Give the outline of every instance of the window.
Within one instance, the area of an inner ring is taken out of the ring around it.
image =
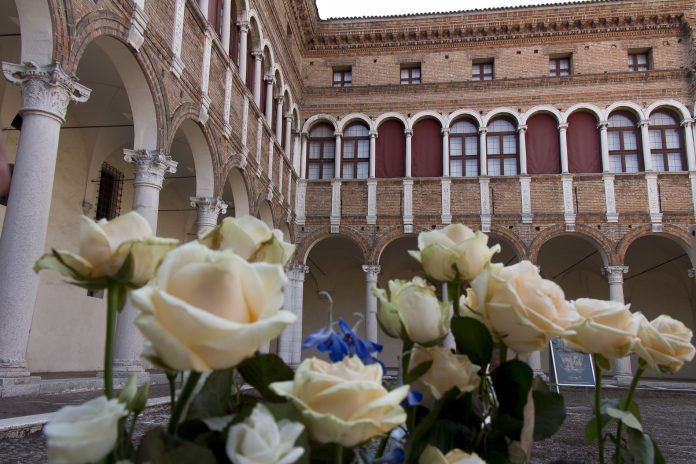
[[[659,171],[683,171],[683,155],[680,131],[680,125],[677,119],[671,113],[663,111],[653,112],[649,119],[649,136],[652,160],[654,170]]]
[[[554,77],[561,77],[570,75],[571,65],[571,59],[568,55],[567,57],[551,58],[549,60],[549,76]]]
[[[107,163],[103,163],[100,174],[95,219],[99,220],[103,218],[109,220],[113,219],[119,215],[123,182],[124,177],[122,173]]]
[[[345,179],[366,179],[369,175],[369,154],[370,138],[368,128],[362,124],[358,123],[350,126],[344,134],[343,141],[342,160],[342,177]]]
[[[638,140],[639,140],[635,121],[630,113],[619,112],[611,115],[608,120],[609,126],[607,130],[610,168],[611,172],[619,173],[624,172],[640,172],[640,154]]]
[[[417,84],[421,84],[421,67],[420,63],[416,64],[405,64],[401,66],[400,77],[400,83],[404,85]]]
[[[493,176],[513,176],[518,174],[518,159],[517,136],[514,124],[506,119],[498,119],[489,124],[487,138],[487,161],[488,175]]]
[[[640,71],[646,71],[650,69],[650,51],[639,51],[637,52],[629,52],[628,57],[628,63],[629,71],[637,72]]]
[[[494,76],[494,64],[493,60],[486,60],[488,61],[476,62],[472,63],[472,80],[478,81],[489,80],[493,80]]]
[[[333,87],[352,87],[352,67],[346,67],[348,68],[342,67],[344,68],[333,68]]]
[[[335,140],[334,132],[331,126],[327,124],[321,124],[314,127],[310,132],[308,142],[307,179],[329,179],[334,178]]]
[[[479,175],[479,139],[477,127],[468,120],[459,120],[451,126],[449,139],[450,157],[450,176],[455,177],[461,176],[468,177],[474,177]]]

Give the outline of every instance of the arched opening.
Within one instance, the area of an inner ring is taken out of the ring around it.
[[[493,234],[488,234],[489,239],[488,242],[488,246],[492,247],[498,244],[501,248],[500,252],[493,255],[490,262],[501,263],[507,266],[515,264],[520,261],[520,257],[512,244],[506,239]]]
[[[267,79],[274,79],[272,69],[273,64],[270,50],[266,45],[263,50],[262,67],[262,71],[259,77],[261,80],[261,88],[260,109],[263,114],[266,115],[266,105],[267,99],[270,99],[271,107],[270,115],[271,119],[266,122],[272,127],[273,125],[272,121],[274,96],[272,86],[270,93],[267,84]]]
[[[274,223],[272,210],[269,201],[263,201],[259,207],[258,214],[258,218],[264,222],[271,229],[275,228]]]
[[[240,29],[237,24],[239,16],[238,5],[238,0],[231,0],[230,19],[230,34],[229,55],[234,63],[239,67],[239,51]]]
[[[376,177],[381,178],[399,178],[405,176],[405,144],[404,125],[400,120],[394,119],[389,119],[380,124],[378,128],[378,136],[376,146]]]
[[[421,119],[416,122],[413,128],[412,145],[412,177],[441,177],[443,174],[442,157],[442,144],[441,125],[439,121],[433,118],[426,117]]]
[[[370,142],[369,129],[363,122],[354,122],[347,127],[343,134],[342,143],[342,156],[341,160],[342,170],[341,177],[345,179],[366,179],[369,175],[369,160]]]
[[[519,170],[519,159],[518,142],[516,129],[516,125],[512,120],[505,117],[500,117],[495,119],[488,124],[486,141],[487,151],[487,163],[488,175],[493,176],[513,176],[518,174]]]
[[[256,73],[255,59],[254,55],[257,50],[260,53],[262,47],[258,22],[252,17],[249,22],[249,29],[247,43],[247,49],[246,84],[249,91],[253,93],[254,85],[254,81],[262,79],[262,73]],[[263,85],[260,86],[263,90]]]
[[[226,216],[235,217],[241,217],[249,214],[249,204],[248,191],[245,180],[240,170],[236,168],[232,168],[229,173],[223,188],[223,199],[228,205]]]
[[[468,118],[461,118],[456,121],[450,126],[449,143],[450,169],[450,176],[455,177],[475,177],[480,174],[479,163],[480,157],[478,128],[475,122]]]
[[[602,173],[600,136],[597,127],[598,122],[595,115],[587,111],[575,111],[568,118],[567,140],[568,160],[569,173]]]
[[[561,172],[560,159],[560,143],[556,117],[547,113],[541,112],[535,114],[527,120],[527,124],[528,128],[525,135],[527,160],[527,169],[529,174],[557,174]]]
[[[608,143],[610,172],[618,173],[627,172],[638,172],[644,170],[642,155],[642,146],[640,136],[638,132],[636,116],[631,112],[620,110],[612,113],[608,119]]]
[[[325,122],[321,122],[313,126],[309,132],[307,156],[307,171],[306,175],[307,179],[331,179],[335,177],[335,139],[333,126]]]
[[[649,235],[638,238],[628,247],[623,261],[628,268],[628,272],[624,277],[624,290],[625,302],[630,303],[632,312],[642,312],[650,321],[663,313],[681,321],[692,331],[696,329],[696,282],[687,274],[693,266],[683,247],[668,237],[656,235]],[[687,363],[677,374],[668,378],[696,380],[696,363]],[[646,375],[651,376],[657,375],[649,370]]]
[[[653,112],[649,118],[649,136],[653,168],[656,171],[685,171],[686,159],[684,149],[684,134],[680,124],[680,118],[674,111],[662,108]]]
[[[366,282],[364,273],[361,267],[365,263],[362,251],[352,240],[340,235],[332,235],[315,244],[309,252],[306,261],[309,271],[305,278],[303,296],[302,334],[303,340],[310,334],[327,326],[330,320],[335,321],[342,317],[352,327],[358,319],[355,313],[364,315],[366,302],[365,295]],[[303,358],[314,356],[328,359],[327,355],[314,350],[307,350],[302,353]],[[331,314],[329,313],[330,303],[320,292],[327,292],[333,301]],[[358,332],[363,337],[365,322],[363,321]]]

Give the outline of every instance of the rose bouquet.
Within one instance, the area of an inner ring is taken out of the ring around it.
[[[570,348],[594,355],[597,373],[596,418],[587,425],[587,439],[598,442],[599,460],[603,463],[607,441],[615,443],[614,462],[663,462],[658,448],[642,429],[636,404],[632,399],[638,380],[646,368],[673,373],[694,356],[690,329],[665,315],[650,322],[617,303],[585,299],[568,302],[559,286],[540,277],[537,267],[526,261],[507,267],[489,262],[499,247],[488,247],[486,235],[458,224],[420,234],[414,256],[422,265],[424,274],[409,281],[390,281],[388,290],[375,290],[381,306],[377,317],[385,333],[403,341],[399,379],[387,379],[378,355],[383,346],[356,336],[355,329],[341,320],[307,337],[303,347],[328,353],[328,361],[309,356],[294,371],[276,356],[258,351],[297,319],[294,314],[283,310],[284,269],[295,248],[255,217],[228,218],[197,241],[176,247],[175,241],[153,237],[147,222],[133,212],[109,222],[83,218],[79,254],[55,250],[38,260],[36,269],[57,269],[74,284],[91,289],[106,289],[108,295],[103,397],[61,409],[46,427],[50,463],[196,463],[230,462],[239,464],[342,463],[486,463],[529,462],[532,441],[548,438],[558,430],[565,416],[563,397],[547,388],[524,361],[527,355],[545,348],[552,338],[561,337]],[[118,315],[128,300],[140,312],[134,323],[147,339],[143,357],[165,371],[170,381],[171,403],[168,425],[147,431],[136,445],[132,433],[147,401],[148,384],[137,386],[134,375],[115,398],[111,373],[113,337]],[[608,368],[608,360],[635,352],[640,358],[640,366],[625,400],[601,401],[601,370]],[[182,371],[187,379],[176,393],[175,380]],[[446,286],[446,298],[437,298],[436,285]]]

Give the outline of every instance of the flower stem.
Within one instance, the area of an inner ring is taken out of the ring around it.
[[[598,464],[604,464],[604,439],[602,431],[601,406],[601,379],[602,375],[601,368],[597,362],[596,355],[593,355],[594,359],[594,370],[596,383],[595,388],[595,411],[597,432],[598,454]]]
[[[333,455],[333,460],[334,464],[342,464],[343,462],[343,447],[340,443],[336,443],[334,444]]]
[[[390,437],[390,433],[388,432],[380,441],[377,451],[375,455],[375,459],[378,459],[382,457],[385,451]]]
[[[170,407],[170,416],[173,412],[175,401],[175,386],[176,378],[178,375],[178,371],[167,369],[165,369],[165,374],[168,380],[169,385]]]
[[[402,363],[401,368],[401,384],[404,384],[408,373],[408,369],[410,362],[411,351],[413,348],[414,343],[409,340],[404,340],[403,343],[402,353],[401,360]]]
[[[447,284],[448,298],[449,302],[453,305],[453,311],[454,315],[459,316],[460,314],[459,302],[461,295],[461,283],[457,282],[448,282]]]
[[[117,321],[118,314],[121,306],[122,291],[126,290],[117,284],[109,286],[107,290],[107,311],[106,330],[104,360],[104,395],[110,400],[113,396],[113,354]]]
[[[507,361],[507,346],[501,343],[499,350],[500,358],[500,364],[501,364]]]
[[[641,362],[637,371],[634,376],[630,385],[628,393],[624,404],[621,410],[626,411],[630,408],[631,402],[638,384],[638,382],[644,371],[646,366]],[[619,420],[617,426],[616,444],[615,463],[619,464],[621,460],[620,454],[621,438],[623,430],[623,422]]]
[[[167,431],[171,434],[175,434],[182,414],[201,376],[201,372],[190,371],[189,376],[181,392],[171,415]]]

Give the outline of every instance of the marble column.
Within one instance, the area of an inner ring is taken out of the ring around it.
[[[303,131],[300,135],[301,135],[301,144],[300,167],[300,179],[307,179],[307,172],[306,168],[307,162],[307,150],[308,136],[308,132]]]
[[[285,116],[285,131],[283,143],[283,148],[288,159],[292,162],[294,167],[294,161],[292,157],[292,113],[288,112]]]
[[[265,108],[263,109],[267,124],[272,131],[273,123],[272,119],[273,91],[274,79],[272,75],[267,75],[264,79],[266,86],[266,91]]]
[[[20,133],[10,195],[7,206],[0,243],[0,386],[30,375],[26,363],[26,353],[39,279],[32,269],[34,262],[43,254],[48,223],[60,131],[70,102],[84,102],[90,97],[90,89],[77,83],[77,79],[63,70],[58,63],[45,66],[37,66],[31,63],[21,65],[2,62],[2,71],[7,80],[21,87],[21,108],[19,112],[23,119],[22,129]]]
[[[377,284],[378,276],[381,270],[380,265],[363,265],[362,268],[366,275],[366,296],[365,319],[365,336],[369,341],[378,342],[378,336],[377,307],[378,304],[377,297],[373,295],[372,290],[377,288]]]
[[[283,141],[283,129],[282,125],[283,119],[283,103],[284,99],[283,96],[279,96],[276,100],[276,115],[275,126],[276,138],[281,145]]]
[[[197,228],[197,235],[199,237],[218,225],[218,215],[226,213],[228,204],[218,196],[215,197],[190,197],[191,206],[197,210],[197,218],[196,222]]]
[[[641,135],[642,151],[644,166],[645,171],[653,171],[653,166],[652,161],[650,141],[649,134],[649,120],[642,120],[638,125],[640,129]]]
[[[292,355],[291,362],[296,365],[301,362],[301,356],[303,337],[302,330],[303,308],[303,295],[305,274],[309,272],[309,267],[303,264],[292,264],[288,266],[288,272],[290,283],[292,287],[293,308],[294,313],[297,317],[297,321],[291,326],[293,328],[292,337]]]
[[[238,62],[238,69],[241,80],[246,84],[247,76],[247,44],[249,28],[249,21],[240,21],[236,24],[240,27]]]
[[[519,140],[519,162],[520,170],[519,174],[523,175],[527,174],[527,167],[526,144],[526,131],[529,126],[523,125],[518,126]]]
[[[283,332],[279,335],[277,343],[277,354],[282,360],[288,364],[292,363],[293,349],[294,324],[285,328]],[[288,281],[284,288],[284,296],[283,309],[292,313],[295,314],[294,303],[294,289],[290,267],[290,264],[285,270]]]
[[[561,173],[568,173],[569,171],[568,151],[567,146],[567,135],[568,123],[563,123],[558,125],[559,134],[560,140],[560,155]]]
[[[369,178],[376,178],[376,145],[377,131],[369,131],[370,138],[369,153]]]
[[[487,128],[479,128],[479,145],[480,169],[480,176],[487,176],[487,141],[486,137],[487,133]]]
[[[694,144],[693,132],[694,130],[694,119],[685,119],[681,124],[684,128],[686,154],[688,170],[692,172],[696,171],[696,150]]]
[[[607,132],[608,122],[606,121],[601,121],[598,125],[600,132],[601,161],[602,165],[602,172],[610,172],[611,170],[609,161],[608,146],[608,130]]]
[[[443,177],[450,177],[450,153],[449,140],[450,128],[441,128],[442,140],[442,157]],[[464,147],[461,149],[464,150]]]
[[[144,217],[150,225],[152,230],[156,233],[159,205],[159,196],[166,173],[175,173],[177,164],[170,156],[158,150],[134,150],[124,149],[124,160],[134,165],[135,174],[132,209]],[[113,366],[115,376],[126,376],[133,372],[143,374],[144,366],[141,357],[144,339],[133,323],[134,318],[140,313],[128,302],[119,315],[116,330],[116,338],[114,351]]]
[[[261,83],[262,79],[261,75],[263,54],[261,51],[253,51],[252,54],[254,61],[253,65],[254,67],[252,92],[254,101],[259,110],[262,111],[261,104]]]
[[[207,0],[198,0],[198,3],[200,8],[203,13],[203,14],[207,19],[208,15],[209,5],[209,1]]]
[[[413,130],[409,129],[405,129],[405,177],[411,177],[412,153],[412,140]]]
[[[335,135],[335,149],[334,156],[335,154],[334,164],[335,162],[334,169],[334,179],[341,179],[342,148],[342,132],[337,131],[333,134]]]
[[[221,38],[223,49],[228,56],[230,53],[231,23],[231,0],[223,0],[223,9],[222,16],[223,14],[222,22],[223,20]]]
[[[609,288],[609,300],[617,302],[624,303],[624,295],[623,288],[624,274],[628,273],[628,266],[615,265],[613,266],[607,266],[603,268],[603,272],[607,277]],[[625,357],[614,361],[615,378],[618,383],[623,385],[631,383],[632,377],[632,371],[630,357]]]

